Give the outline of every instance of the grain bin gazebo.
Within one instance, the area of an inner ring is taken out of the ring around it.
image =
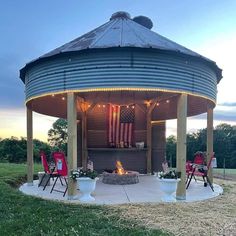
[[[222,77],[221,71],[214,62],[150,30],[152,26],[151,20],[146,17],[136,17],[132,19],[127,12],[118,12],[113,14],[108,22],[78,38],[50,52],[27,64],[20,72],[20,77],[25,84],[27,113],[27,149],[28,171],[28,184],[33,182],[32,115],[33,111],[43,114],[68,119],[68,165],[69,170],[77,168],[77,163],[86,167],[87,158],[88,156],[93,160],[95,169],[101,170],[113,167],[115,159],[122,159],[126,168],[148,173],[160,169],[160,163],[165,159],[165,120],[177,118],[177,169],[182,173],[177,192],[177,199],[185,199],[186,195],[185,184],[186,138],[186,121],[187,117],[207,112],[207,153],[209,158],[213,150],[213,111],[216,101],[217,84]],[[124,134],[118,134],[118,144],[116,137],[111,141],[115,126],[119,121],[111,126],[117,113],[109,116],[109,110],[111,106],[121,108],[125,106],[133,109],[132,140],[126,148],[119,138]],[[73,181],[69,181],[68,199],[73,199],[76,188]],[[136,142],[144,142],[145,146],[141,149],[136,148]],[[106,117],[114,117],[112,121]],[[115,144],[109,146],[109,142]]]

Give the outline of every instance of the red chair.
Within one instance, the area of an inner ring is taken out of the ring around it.
[[[205,162],[205,158],[203,153],[201,152],[197,152],[194,157],[194,164],[201,165],[207,164]]]
[[[204,155],[196,155],[194,159],[194,163],[192,165],[193,170],[189,171],[190,178],[189,178],[186,189],[188,188],[190,184],[193,177],[198,176],[202,177],[204,182],[204,187],[206,187],[208,183],[211,188],[213,192],[214,190],[213,186],[208,176],[208,171],[211,167],[211,163],[213,158],[214,158],[214,152],[206,166]]]
[[[49,182],[51,178],[57,177],[58,176],[58,172],[53,170],[55,170],[55,167],[51,168],[49,168],[49,167],[45,153],[42,151],[40,151],[40,155],[43,168],[44,168],[44,172],[45,172],[41,179],[41,180],[38,185],[38,187],[43,186],[43,189],[44,191]],[[47,179],[44,185],[42,184],[44,179]]]
[[[186,164],[186,176],[187,176],[186,180],[186,184],[187,184],[193,170],[193,163],[191,161],[187,161]],[[193,176],[195,180],[196,182],[196,180],[195,176]]]
[[[189,180],[191,176],[193,171],[195,165],[204,165],[205,161],[204,156],[202,152],[197,152],[194,156],[194,162],[192,163],[191,161],[187,161],[186,164],[186,174],[187,176],[186,181],[186,185],[189,181],[190,184]],[[194,177],[195,181],[196,181],[196,180],[195,176],[193,176],[191,177]],[[188,185],[187,186],[188,188]]]
[[[67,179],[68,171],[67,164],[65,158],[65,156],[63,152],[55,152],[52,154],[55,164],[58,175],[55,180],[52,188],[50,192],[51,194],[52,192],[53,191],[62,192],[64,197],[67,191],[68,187]],[[59,190],[54,188],[56,184],[58,179],[60,179],[62,185],[63,185],[61,177],[62,178],[63,178],[65,182],[66,187],[65,191]]]

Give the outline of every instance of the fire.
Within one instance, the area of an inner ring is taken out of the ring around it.
[[[124,169],[120,161],[118,161],[116,162],[117,174],[122,175],[127,174],[127,173]]]

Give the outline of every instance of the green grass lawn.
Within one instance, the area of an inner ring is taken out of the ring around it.
[[[118,235],[156,235],[169,235],[159,230],[149,229],[134,222],[121,219],[119,213],[120,211],[118,207],[87,205],[64,204],[59,202],[49,201],[24,195],[15,187],[25,178],[26,170],[26,165],[20,164],[16,164],[0,163],[0,235],[22,235],[60,235],[107,235],[111,236]],[[35,165],[35,172],[42,170],[41,165]]]
[[[225,169],[225,173],[231,175],[236,175],[236,169]],[[213,172],[219,174],[223,174],[224,173],[224,169],[222,168],[215,168],[214,167]]]

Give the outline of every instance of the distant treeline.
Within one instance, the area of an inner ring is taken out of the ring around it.
[[[224,165],[228,168],[236,168],[236,126],[232,126],[228,124],[222,124],[217,126],[214,130],[214,148],[215,156],[217,160],[218,167],[222,168]],[[26,162],[27,158],[26,142],[26,138],[22,138],[10,137],[12,138],[0,139],[0,162],[8,162],[21,163]],[[206,139],[207,129],[202,129],[194,133],[187,134],[187,160],[193,160],[194,153],[198,151],[206,151]],[[49,157],[52,151],[56,150],[56,146],[60,146],[63,151],[66,152],[66,146],[62,141],[55,143],[58,145],[52,145],[52,141],[49,146],[49,144],[36,139],[33,140],[34,152],[34,160],[40,163],[40,158],[39,154],[40,150],[44,150],[44,151]],[[166,149],[166,157],[169,163],[174,167],[176,166],[176,136],[170,136],[167,138]],[[52,138],[52,135],[49,135],[49,142]],[[66,140],[67,137],[63,138]]]
[[[27,159],[27,143],[26,138],[21,137],[20,139],[19,139],[15,137],[10,137],[12,138],[0,139],[0,161],[2,162],[21,163],[25,163]],[[41,161],[40,156],[39,154],[40,150],[44,150],[47,155],[50,155],[51,151],[51,147],[46,143],[36,139],[34,139],[33,142],[33,147],[34,159],[37,163]]]
[[[213,139],[215,156],[217,159],[217,167],[222,168],[225,166],[227,168],[236,168],[236,126],[232,126],[228,124],[223,123],[215,127],[213,135]],[[206,151],[207,135],[207,129],[201,129],[194,133],[187,134],[187,160],[193,160],[194,154],[198,151]],[[172,166],[176,166],[176,136],[169,136],[167,139],[166,148],[167,152],[166,153],[166,157],[168,161]]]

